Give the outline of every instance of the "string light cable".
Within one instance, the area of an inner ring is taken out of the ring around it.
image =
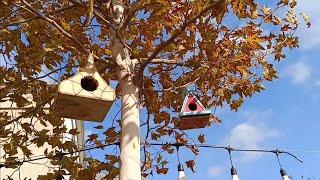
[[[15,162],[11,163],[8,163],[0,162],[0,168],[7,167],[5,166],[17,165],[30,162],[44,159],[55,158],[59,158],[59,159],[63,157],[64,156],[76,153],[93,150],[96,149],[102,148],[110,146],[115,145],[119,146],[121,144],[118,142],[114,142],[116,143],[104,144],[98,146],[94,146],[77,150],[76,151],[68,152],[59,152],[53,155],[49,156],[36,156],[36,158],[25,159],[19,160]]]
[[[145,142],[140,145],[148,147],[149,146],[169,146],[180,147],[185,146],[189,147],[192,146],[200,148],[205,148],[216,149],[227,150],[231,152],[249,152],[258,153],[256,152],[265,153],[272,153],[277,155],[284,154],[288,155],[292,157],[301,163],[303,163],[303,161],[298,157],[294,154],[289,151],[291,150],[282,150],[276,149],[272,150],[262,149],[249,149],[233,148],[230,146],[213,145],[207,144],[201,144],[181,143],[173,142],[153,143]],[[36,156],[36,158],[32,158],[19,160],[15,162],[11,163],[0,162],[0,168],[1,168],[12,165],[17,165],[25,163],[44,159],[55,158],[59,158],[60,156],[64,156],[72,154],[79,152],[81,152],[93,150],[115,145],[119,146],[121,142],[114,142],[116,143],[104,144],[97,146],[92,146],[87,148],[79,149],[75,151],[71,152],[60,152],[50,156]],[[314,150],[316,151],[314,151],[292,150],[292,152],[307,152],[320,153],[320,151]],[[180,159],[178,156],[179,160],[180,162]]]

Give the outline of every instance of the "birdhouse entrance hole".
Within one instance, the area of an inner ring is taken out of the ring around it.
[[[87,76],[81,79],[81,87],[86,90],[89,91],[95,91],[97,88],[99,84],[98,85],[98,81],[91,76]]]
[[[192,111],[198,110],[197,109],[197,104],[195,103],[190,103],[188,106],[188,108]]]

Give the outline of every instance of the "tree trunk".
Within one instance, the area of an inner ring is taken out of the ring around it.
[[[140,106],[139,91],[138,87],[134,85],[133,81],[134,67],[136,63],[131,59],[129,54],[123,43],[125,40],[120,38],[115,29],[109,28],[112,36],[113,41],[112,52],[113,59],[118,64],[117,74],[119,82],[119,86],[121,90],[122,103],[121,110],[121,128],[120,151],[120,180],[141,180],[140,159],[140,117],[139,119]],[[113,15],[115,26],[119,25],[122,19],[124,13],[124,9],[122,5],[122,0],[112,1],[113,9]]]
[[[121,123],[122,128],[121,135],[121,142],[120,149],[121,147],[120,162],[121,160],[120,179],[123,180],[141,180],[140,161],[140,133],[139,110],[139,99],[138,88],[133,85],[132,80],[122,82],[121,88],[122,102],[122,119]]]
[[[113,43],[113,56],[119,67],[117,71],[119,81],[119,85],[121,89],[122,104],[121,108],[121,129],[120,156],[120,180],[141,180],[140,159],[140,120],[139,116],[140,108],[139,89],[133,83],[132,76],[134,69],[134,61],[130,60],[129,56],[121,42],[115,38]]]

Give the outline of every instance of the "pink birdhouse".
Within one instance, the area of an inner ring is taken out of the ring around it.
[[[185,97],[182,108],[180,114],[180,119],[179,128],[180,130],[195,129],[207,127],[206,126],[210,118],[211,112],[211,110],[209,110],[205,109],[201,102],[199,101],[193,93],[190,92],[189,91]]]

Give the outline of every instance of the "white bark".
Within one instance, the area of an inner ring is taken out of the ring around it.
[[[124,80],[121,85],[122,105],[122,119],[121,123],[122,127],[121,136],[121,142],[120,146],[121,150],[120,159],[121,162],[120,177],[121,180],[141,180],[140,159],[140,132],[139,109],[139,99],[138,88],[133,85],[132,80]]]
[[[121,42],[116,42],[113,50],[114,56],[122,68],[118,69],[118,76],[121,89],[122,104],[121,108],[121,112],[122,117],[121,122],[121,140],[120,147],[121,151],[120,158],[120,180],[141,180],[140,159],[140,128],[139,109],[140,105],[139,98],[139,92],[138,88],[133,83],[131,76],[134,66],[129,58],[124,56],[124,46],[119,44]],[[122,58],[125,57],[125,59]]]
[[[113,54],[113,58],[119,66],[117,73],[120,85],[121,91],[122,103],[121,112],[122,117],[121,122],[121,129],[120,156],[120,180],[141,180],[140,159],[140,124],[139,113],[140,109],[139,94],[139,89],[133,83],[132,76],[134,69],[134,65],[136,61],[130,59],[128,54],[124,46],[113,32],[113,46],[112,50]]]
[[[113,59],[118,65],[117,74],[120,85],[122,101],[121,112],[121,122],[120,159],[120,180],[141,180],[140,159],[140,120],[139,116],[140,108],[139,89],[133,83],[132,76],[134,72],[134,67],[137,61],[135,60],[131,60],[128,51],[122,42],[125,42],[125,40],[119,38],[114,31],[114,29],[110,28],[111,33],[113,41],[112,52]],[[113,15],[115,23],[119,24],[122,19],[124,11],[123,7],[121,5],[121,0],[113,1]]]

